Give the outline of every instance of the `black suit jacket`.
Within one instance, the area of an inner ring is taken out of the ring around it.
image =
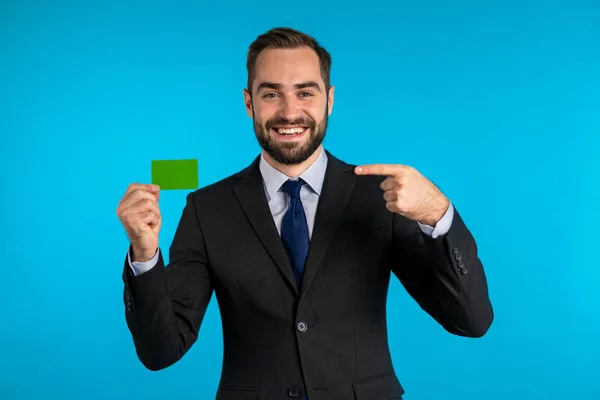
[[[209,302],[214,291],[221,314],[224,346],[221,380],[216,395],[217,400],[277,400],[307,396],[309,400],[400,400],[404,391],[395,373],[389,349],[386,325],[386,303],[390,278],[393,273],[419,305],[451,334],[473,337],[483,336],[492,323],[493,313],[484,272],[474,239],[456,210],[450,232],[435,239],[422,233],[416,222],[388,211],[379,186],[384,177],[355,175],[353,168],[328,153],[328,163],[301,288],[296,286],[292,270],[268,206],[259,169],[259,157],[246,169],[221,181],[189,193],[172,243],[166,268],[160,252],[158,264],[148,272],[134,277],[126,259],[123,274],[126,318],[139,359],[149,370],[160,370],[178,361],[196,341]]]

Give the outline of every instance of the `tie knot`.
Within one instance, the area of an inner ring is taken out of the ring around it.
[[[299,196],[302,185],[305,183],[302,179],[299,179],[295,181],[289,180],[284,183],[284,189],[290,197],[292,199],[297,199],[301,198]]]

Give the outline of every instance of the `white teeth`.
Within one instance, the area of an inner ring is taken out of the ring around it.
[[[287,135],[291,135],[301,133],[305,130],[305,128],[297,127],[299,128],[286,129],[282,128],[278,128],[277,130],[279,134]]]

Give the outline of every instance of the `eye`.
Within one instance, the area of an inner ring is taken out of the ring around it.
[[[300,95],[302,97],[308,97],[313,96],[312,93],[308,92],[301,92]]]
[[[276,93],[267,93],[265,94],[261,97],[266,98],[275,98],[273,97],[278,95]]]

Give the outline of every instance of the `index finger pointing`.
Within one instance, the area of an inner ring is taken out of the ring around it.
[[[372,164],[368,165],[364,165],[356,167],[355,172],[359,175],[377,175],[394,176],[399,174],[402,170],[402,166],[398,165],[388,164]]]

